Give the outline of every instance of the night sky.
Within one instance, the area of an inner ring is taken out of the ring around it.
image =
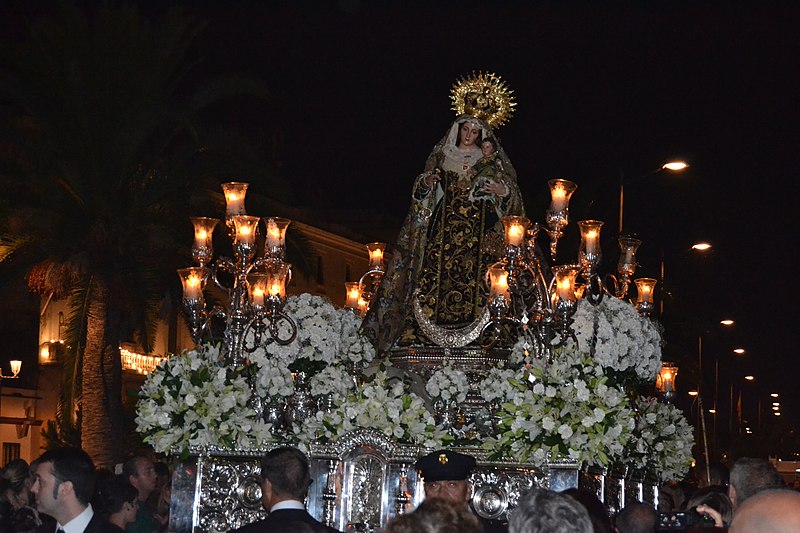
[[[663,253],[670,300],[666,350],[696,358],[697,336],[704,335],[705,387],[713,387],[713,364],[719,361],[721,389],[749,372],[758,376],[752,394],[782,393],[785,414],[796,419],[800,410],[795,374],[797,297],[796,237],[800,228],[793,195],[800,141],[800,68],[800,7],[788,3],[666,2],[406,2],[345,0],[337,2],[183,2],[188,11],[209,22],[195,52],[205,61],[198,67],[210,73],[232,72],[264,79],[273,94],[269,113],[244,109],[230,120],[278,125],[285,133],[282,171],[294,188],[293,203],[326,212],[328,220],[374,220],[357,228],[364,240],[392,240],[408,208],[412,181],[453,119],[448,93],[455,79],[481,69],[499,74],[515,92],[518,112],[497,133],[518,174],[529,218],[542,224],[549,197],[546,180],[559,176],[578,183],[570,219],[597,218],[605,221],[603,247],[609,266],[616,261],[618,189],[621,172],[626,178],[625,227],[645,240],[639,256],[641,276],[657,277]],[[684,159],[692,166],[682,174],[659,173],[636,181],[671,159]],[[575,262],[577,227],[571,223],[558,262]],[[688,250],[700,238],[714,244],[714,252],[701,258]],[[148,2],[142,6],[153,17],[173,2]],[[738,321],[731,331],[719,331],[721,317]],[[730,350],[737,344],[747,349],[747,355],[736,358]]]

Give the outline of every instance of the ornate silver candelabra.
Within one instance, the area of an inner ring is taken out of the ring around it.
[[[202,217],[193,218],[195,238],[191,253],[197,266],[177,270],[183,284],[183,306],[193,341],[197,343],[211,335],[211,324],[216,319],[225,321],[223,357],[233,365],[243,364],[247,353],[252,353],[260,344],[267,333],[279,344],[289,344],[295,339],[297,332],[296,324],[284,311],[287,285],[291,279],[291,265],[285,261],[285,234],[290,220],[271,217],[264,219],[266,230],[263,256],[256,257],[260,218],[244,214],[244,200],[247,183],[227,183],[222,186],[226,199],[226,224],[233,239],[234,258],[222,257],[210,265],[214,254],[212,238],[217,219]],[[209,279],[227,295],[227,306],[216,305],[207,310],[204,294]],[[247,341],[249,332],[252,340]]]

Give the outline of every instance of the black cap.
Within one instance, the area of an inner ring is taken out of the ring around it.
[[[466,480],[477,463],[474,457],[447,450],[439,450],[424,456],[419,459],[414,468],[420,472],[425,482],[433,482],[447,480]]]

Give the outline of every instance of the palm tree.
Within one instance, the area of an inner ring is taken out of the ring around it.
[[[74,425],[80,420],[81,444],[100,466],[120,462],[121,386],[120,341],[137,340],[146,351],[150,351],[158,308],[168,290],[176,284],[175,269],[182,264],[179,242],[190,243],[186,213],[191,187],[187,172],[204,153],[196,112],[230,94],[265,95],[261,84],[219,79],[189,94],[181,83],[191,68],[188,51],[203,25],[179,11],[170,11],[157,26],[143,19],[135,8],[100,7],[89,13],[65,5],[57,18],[38,21],[30,27],[30,39],[23,45],[0,48],[0,105],[5,105],[0,151],[6,164],[0,171],[4,193],[0,206],[0,263],[27,270],[30,287],[46,295],[70,298],[67,342],[73,353],[64,375],[78,387],[66,388],[61,416]],[[74,408],[79,398],[80,418]]]

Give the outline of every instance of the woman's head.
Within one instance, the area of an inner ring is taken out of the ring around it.
[[[8,482],[8,487],[7,492],[12,505],[16,508],[29,504],[31,481],[29,465],[24,459],[15,459],[7,464],[1,471],[2,478]]]
[[[459,131],[457,145],[461,147],[472,147],[478,144],[481,138],[482,133],[480,125],[474,122],[465,121],[460,123],[459,124]]]

